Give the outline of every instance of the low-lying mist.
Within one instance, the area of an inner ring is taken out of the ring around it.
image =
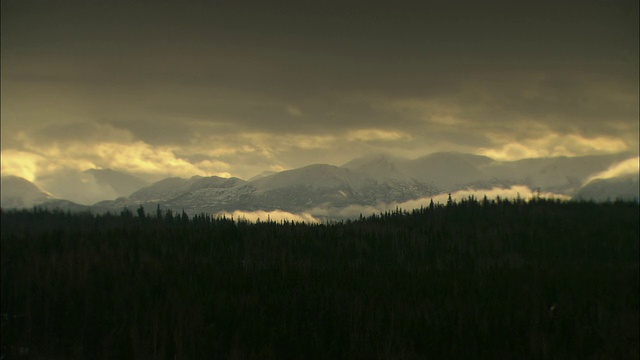
[[[442,193],[431,197],[427,197],[396,203],[378,203],[374,205],[352,205],[340,208],[329,206],[319,206],[303,212],[295,213],[279,210],[242,211],[238,210],[231,212],[218,212],[217,216],[233,217],[235,219],[242,219],[250,222],[267,221],[285,221],[317,223],[333,220],[357,219],[361,216],[367,216],[393,210],[397,208],[408,210],[429,206],[432,200],[435,204],[446,204],[449,198],[449,193]],[[496,187],[489,189],[467,189],[456,191],[450,194],[452,201],[459,201],[473,197],[477,199],[487,198],[492,199],[499,197],[503,199],[521,199],[525,201],[536,197],[553,199],[570,200],[571,196],[549,192],[541,192],[535,191],[526,186],[516,185],[508,188]]]

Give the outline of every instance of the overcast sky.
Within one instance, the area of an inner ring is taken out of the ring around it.
[[[339,165],[363,154],[384,152],[405,157],[416,157],[437,151],[463,151],[504,159],[564,155],[572,156],[630,151],[638,153],[638,0],[570,1],[330,1],[88,1],[2,0],[2,173],[22,176],[32,180],[67,171],[104,168],[165,176],[220,175],[248,178],[264,170],[281,170],[319,162]]]

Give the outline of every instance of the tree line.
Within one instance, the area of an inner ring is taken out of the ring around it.
[[[313,223],[267,220],[253,223],[240,219],[162,210],[150,215],[141,208],[113,214],[73,213],[43,209],[1,211],[1,351],[4,358],[122,359],[297,359],[448,358],[541,359],[638,358],[639,354],[639,206],[637,202],[571,202],[545,199],[517,200],[469,198],[407,211],[400,209],[344,221]]]

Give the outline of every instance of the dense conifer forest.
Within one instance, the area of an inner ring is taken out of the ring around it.
[[[257,223],[205,215],[193,216],[165,211],[147,215],[143,209],[124,210],[118,214],[67,213],[39,209],[1,212],[1,267],[2,357],[42,359],[586,359],[639,359],[639,204],[626,202],[593,203],[541,200],[469,200],[431,205],[411,211],[398,210],[353,220],[313,224],[264,220]]]

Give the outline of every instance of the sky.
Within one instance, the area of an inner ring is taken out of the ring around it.
[[[88,1],[2,0],[1,18],[1,137],[2,175],[18,175],[35,182],[92,169],[115,169],[155,181],[166,176],[234,176],[247,179],[265,170],[276,171],[317,163],[340,165],[356,157],[376,153],[412,158],[439,151],[458,151],[485,155],[501,160],[551,156],[577,156],[623,152],[638,153],[639,15],[637,0],[573,1],[225,1]]]

